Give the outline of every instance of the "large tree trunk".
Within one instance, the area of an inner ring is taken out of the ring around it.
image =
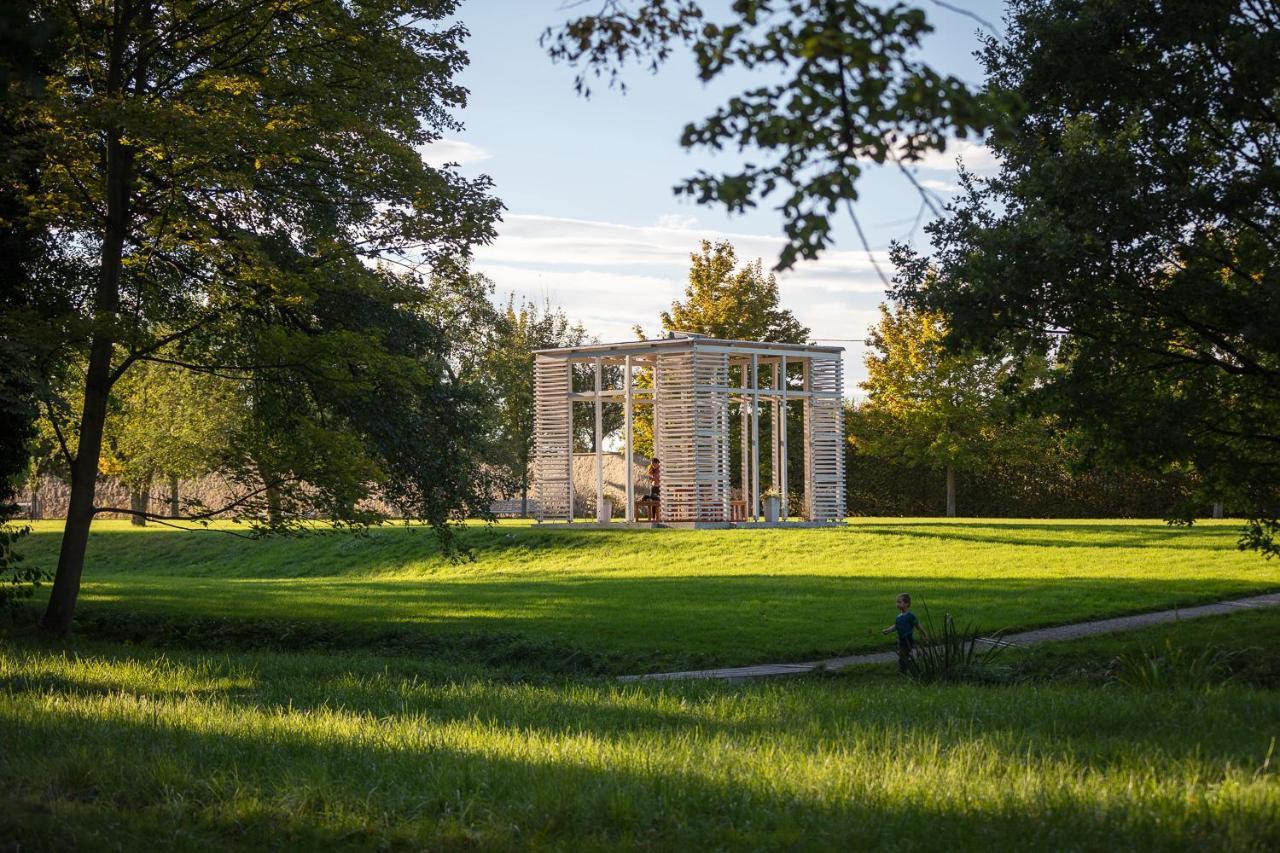
[[[42,517],[42,508],[40,504],[39,488],[43,478],[39,476],[34,476],[29,487],[29,498],[28,517],[30,521],[40,520]]]
[[[63,635],[70,629],[79,592],[87,542],[95,510],[94,505],[101,447],[112,380],[111,373],[115,325],[118,313],[124,244],[128,228],[128,210],[132,165],[132,151],[121,141],[122,131],[118,126],[109,132],[106,147],[106,218],[100,260],[100,272],[95,297],[93,331],[86,374],[77,453],[70,467],[71,483],[67,516],[56,570],[47,607],[41,622],[42,630]],[[120,27],[114,35],[107,89],[118,93],[122,88],[121,69],[128,27]]]
[[[169,496],[168,500],[169,506],[169,515],[174,518],[179,517],[180,505],[180,482],[178,476],[171,476],[169,479]]]
[[[1224,504],[1220,501],[1212,503],[1212,518],[1216,519],[1220,519],[1224,518]]]
[[[946,517],[953,518],[957,516],[956,505],[956,495],[955,472],[953,467],[949,465],[946,468]]]

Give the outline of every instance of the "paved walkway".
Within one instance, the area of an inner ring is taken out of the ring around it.
[[[1018,647],[1095,635],[1127,631],[1169,622],[1232,613],[1240,610],[1280,606],[1280,592],[1204,605],[1039,629],[1014,634],[986,642]],[[727,680],[794,676],[818,670],[835,671],[851,666],[897,662],[897,650],[789,664],[765,664],[741,667],[623,676],[620,681],[680,680],[686,679]]]

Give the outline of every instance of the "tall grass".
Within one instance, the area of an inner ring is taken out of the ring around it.
[[[1236,690],[1211,703],[1195,692],[1106,689],[923,687],[909,683],[852,688],[837,679],[740,686],[708,685],[514,684],[469,677],[458,680],[399,661],[342,654],[161,655],[99,646],[70,654],[23,647],[0,652],[0,835],[28,849],[124,848],[592,848],[607,847],[814,849],[876,847],[970,849],[1264,849],[1280,843],[1280,782],[1265,756],[1280,716],[1280,695]]]
[[[935,626],[927,605],[922,605],[925,613],[924,628],[927,633],[926,641],[916,646],[909,672],[916,680],[924,682],[981,682],[990,680],[996,675],[991,665],[1003,648],[998,633],[987,636],[977,630],[971,623],[962,629],[958,628],[951,613],[944,613],[940,629]]]

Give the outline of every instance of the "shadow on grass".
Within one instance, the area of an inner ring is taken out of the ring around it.
[[[592,846],[873,848],[945,844],[949,850],[1003,845],[1013,849],[1177,849],[1209,836],[1225,847],[1264,849],[1278,831],[1266,797],[1242,797],[1217,808],[1181,791],[1187,776],[1166,777],[1164,763],[1191,758],[1208,778],[1253,756],[1238,730],[1227,748],[1220,737],[1185,737],[1198,726],[1228,727],[1232,716],[1194,702],[1150,705],[1104,697],[1029,694],[1005,703],[997,692],[947,691],[923,710],[886,701],[873,706],[853,695],[818,714],[793,704],[789,718],[723,723],[700,716],[697,691],[688,716],[558,701],[552,692],[496,692],[390,705],[362,696],[356,722],[324,704],[321,714],[280,717],[273,702],[242,703],[218,711],[246,716],[205,721],[154,708],[144,720],[54,707],[20,722],[0,713],[0,732],[15,748],[0,765],[11,808],[0,809],[0,834],[33,847],[127,846],[327,846]],[[1144,772],[1170,789],[1165,796],[1132,791],[1134,756],[1151,750]],[[1094,794],[1097,775],[1114,767],[1130,780]],[[907,755],[916,763],[911,780],[897,780],[889,762]],[[946,775],[951,755],[969,756],[973,764],[957,778]],[[1178,739],[1160,733],[1155,722],[1181,719]],[[387,711],[418,722],[396,728]],[[844,752],[856,743],[868,752]]]
[[[86,636],[165,646],[218,649],[359,649],[552,674],[605,674],[805,660],[889,648],[876,630],[892,619],[894,598],[904,590],[936,614],[949,612],[985,631],[1012,631],[1203,603],[1280,587],[1280,578],[1143,580],[1083,576],[976,579],[970,577],[753,575],[547,578],[469,578],[440,584],[405,580],[318,580],[299,585],[286,580],[238,581],[191,579],[177,585],[153,579],[100,581],[86,590],[76,630]]]
[[[471,526],[459,532],[459,540],[470,549],[477,571],[518,570],[526,566],[547,568],[547,561],[598,560],[600,569],[621,565],[642,570],[656,555],[687,547],[723,549],[725,559],[752,563],[763,547],[794,548],[826,561],[846,561],[865,537],[914,539],[938,544],[991,545],[1078,550],[1154,548],[1182,550],[1234,550],[1239,533],[1237,526],[1215,525],[1180,528],[1149,521],[1109,521],[1096,523],[950,520],[860,520],[846,527],[827,530],[735,530],[723,531],[556,529],[527,526]],[[144,573],[181,576],[270,577],[368,576],[409,570],[428,576],[434,571],[466,569],[467,563],[455,563],[442,554],[438,540],[429,529],[392,525],[360,535],[348,532],[246,541],[207,531],[136,530],[119,524],[96,528],[88,549],[89,576]],[[61,533],[42,529],[34,533],[24,545],[34,563],[53,564]]]

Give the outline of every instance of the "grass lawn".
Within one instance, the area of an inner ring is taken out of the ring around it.
[[[1090,850],[1139,849],[1276,849],[1280,844],[1280,694],[1271,675],[1280,652],[1280,610],[1251,612],[1009,654],[1005,684],[937,687],[901,681],[882,668],[778,682],[617,684],[600,673],[690,661],[736,663],[877,646],[865,630],[887,623],[899,590],[988,626],[1026,627],[1280,588],[1279,567],[1233,549],[1234,525],[1171,529],[1157,523],[859,521],[844,531],[543,531],[507,524],[467,532],[478,559],[461,565],[442,560],[429,533],[407,530],[262,542],[106,524],[92,538],[80,635],[55,643],[12,628],[0,636],[0,849],[510,849],[514,848]],[[1224,687],[1139,690],[1106,682],[1107,660],[1167,640],[1189,648],[1251,649],[1238,679]],[[52,563],[57,529],[44,524],[27,550],[37,563]],[[604,650],[575,669],[565,655]]]
[[[423,529],[385,528],[361,537],[343,534],[257,542],[211,532],[188,533],[111,521],[95,524],[84,579],[82,610],[102,634],[142,638],[157,633],[184,636],[192,619],[223,620],[195,631],[201,644],[221,636],[227,645],[351,644],[402,645],[419,652],[429,640],[450,651],[478,649],[486,662],[505,656],[573,661],[565,670],[611,673],[799,659],[885,648],[885,641],[873,630],[892,621],[895,595],[906,590],[937,616],[947,610],[988,630],[1012,630],[1195,603],[1280,588],[1280,565],[1235,549],[1239,523],[1205,523],[1174,529],[1158,521],[859,520],[842,529],[694,531],[548,530],[517,522],[472,527],[464,536],[476,559],[459,565],[440,556],[432,534]],[[60,524],[40,523],[27,546],[31,561],[47,567],[55,563]]]
[[[932,687],[897,682],[863,685],[840,677],[744,685],[705,684],[513,683],[479,677],[446,678],[439,668],[366,654],[252,653],[213,655],[81,643],[69,651],[23,640],[0,651],[0,837],[33,849],[315,848],[592,847],[851,849],[868,847],[1013,850],[1274,849],[1280,842],[1280,780],[1273,751],[1280,724],[1280,692],[1243,689],[1150,691],[1050,684]]]

